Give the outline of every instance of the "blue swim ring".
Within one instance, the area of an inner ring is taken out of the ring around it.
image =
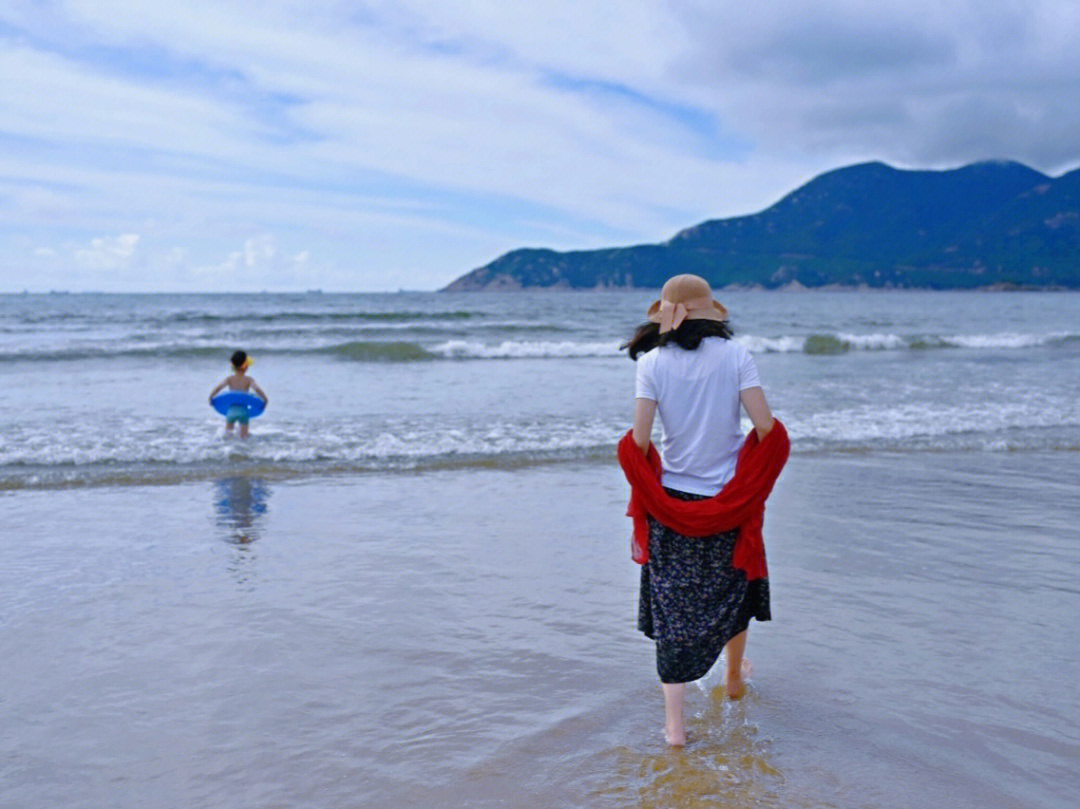
[[[266,406],[266,401],[250,393],[235,391],[227,391],[219,394],[212,398],[210,403],[215,410],[223,416],[227,415],[231,407],[239,406],[247,408],[249,417],[253,418],[262,414]]]

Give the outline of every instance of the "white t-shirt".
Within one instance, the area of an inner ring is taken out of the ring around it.
[[[638,357],[636,365],[636,397],[655,401],[662,428],[661,454],[663,464],[662,485],[685,492],[711,496],[719,492],[734,474],[737,457],[743,441],[740,418],[740,391],[762,385],[754,361],[746,347],[722,337],[707,337],[691,352],[674,343],[653,349]]]

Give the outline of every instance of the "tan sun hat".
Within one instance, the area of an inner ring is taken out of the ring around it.
[[[652,303],[646,315],[650,321],[660,324],[659,333],[663,334],[673,329],[677,329],[685,319],[707,319],[717,321],[726,321],[729,316],[728,309],[713,298],[710,286],[703,278],[690,274],[682,274],[671,277],[663,286],[660,299]]]

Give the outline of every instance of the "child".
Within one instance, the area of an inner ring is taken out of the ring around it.
[[[209,396],[210,400],[227,387],[230,391],[247,392],[251,389],[268,404],[268,397],[253,378],[246,375],[247,370],[254,361],[243,350],[237,350],[231,357],[231,363],[234,369],[234,373],[227,377],[212,390]],[[248,409],[241,405],[233,405],[226,414],[226,432],[231,435],[234,423],[238,421],[240,425],[240,438],[246,438],[249,433],[249,420]]]

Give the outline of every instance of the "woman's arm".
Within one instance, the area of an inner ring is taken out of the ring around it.
[[[657,405],[656,401],[650,399],[639,398],[635,400],[635,410],[633,426],[633,440],[641,449],[643,453],[647,453],[651,440],[651,436]]]
[[[740,391],[740,400],[742,405],[757,431],[758,439],[762,440],[771,431],[774,421],[771,411],[763,391],[762,387],[752,387]]]

